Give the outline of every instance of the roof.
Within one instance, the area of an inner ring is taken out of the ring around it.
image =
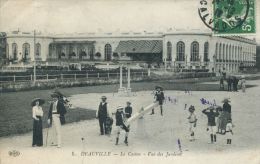
[[[127,41],[120,41],[115,51],[113,52],[122,53],[161,53],[162,51],[162,47],[163,45],[162,40],[131,40]]]

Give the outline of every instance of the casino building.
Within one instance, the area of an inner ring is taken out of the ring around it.
[[[256,41],[241,37],[220,37],[214,36],[210,33],[191,30],[189,32],[180,30],[175,31],[161,32],[133,32],[111,33],[88,33],[66,34],[56,35],[58,34],[50,34],[46,35],[41,33],[13,31],[1,36],[1,40],[5,40],[5,53],[4,57],[8,62],[9,67],[17,65],[26,66],[31,66],[35,62],[39,65],[61,65],[74,63],[75,64],[100,64],[130,63],[164,63],[168,69],[173,69],[178,71],[199,69],[212,71],[238,72],[240,66],[254,67],[256,63]]]

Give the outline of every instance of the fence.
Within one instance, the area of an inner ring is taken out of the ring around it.
[[[90,72],[92,73],[86,72],[86,73],[82,73],[64,74],[46,74],[36,75],[36,80],[39,81],[50,81],[61,80],[59,81],[68,80],[74,80],[74,81],[78,80],[82,80],[87,79],[85,80],[92,79],[113,79],[118,78],[119,80],[120,74],[119,72]],[[0,76],[0,83],[19,82],[24,82],[33,81],[34,79],[34,75],[32,74],[30,75],[14,75]],[[148,76],[148,72],[144,71],[140,72],[141,71],[135,72],[131,71],[130,76],[132,77],[130,78],[144,77]],[[127,77],[127,72],[123,72],[123,77]]]

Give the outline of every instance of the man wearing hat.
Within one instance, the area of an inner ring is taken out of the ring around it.
[[[61,146],[61,123],[64,123],[65,121],[64,116],[66,113],[67,112],[63,102],[60,99],[60,95],[58,93],[54,92],[51,95],[53,101],[50,106],[48,117],[48,122],[49,124],[53,124],[56,132],[57,138],[57,147],[60,148]]]
[[[156,102],[157,100],[160,106],[161,114],[162,116],[163,114],[163,104],[164,98],[165,100],[164,94],[162,90],[162,87],[160,86],[156,86],[155,89],[156,89],[155,96]],[[151,115],[154,114],[154,109],[152,109],[152,111]]]
[[[99,105],[98,109],[96,113],[96,117],[99,121],[100,131],[100,135],[108,134],[108,133],[105,127],[106,118],[109,117],[110,117],[109,111],[108,108],[108,103],[106,102],[107,98],[106,96],[102,96],[101,99],[101,101]]]
[[[120,132],[121,129],[125,130],[126,134],[125,133],[125,138],[124,142],[127,146],[128,144],[128,139],[129,127],[126,126],[124,122],[125,122],[126,118],[126,116],[123,110],[124,108],[122,106],[118,106],[120,107],[117,107],[117,110],[115,115],[116,119],[117,132],[116,145],[118,145]]]
[[[229,119],[231,119],[231,105],[229,104],[230,100],[227,98],[226,98],[222,101],[223,103],[223,122],[224,128],[228,122]]]
[[[216,109],[212,106],[211,106],[208,108],[203,110],[202,113],[203,113],[207,116],[208,120],[208,126],[207,130],[211,131],[210,132],[211,143],[216,142],[216,133],[217,129],[216,128],[216,124],[215,117],[218,117],[219,114],[218,111],[213,111]]]

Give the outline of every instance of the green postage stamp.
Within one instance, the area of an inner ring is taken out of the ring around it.
[[[256,32],[255,5],[256,7],[255,0],[200,0],[200,6],[198,10],[199,15],[204,24],[213,31],[213,34],[218,35],[236,35],[251,34],[255,34]]]
[[[254,33],[256,32],[255,19],[255,0],[214,0],[213,3],[213,20],[214,34],[245,34]]]

